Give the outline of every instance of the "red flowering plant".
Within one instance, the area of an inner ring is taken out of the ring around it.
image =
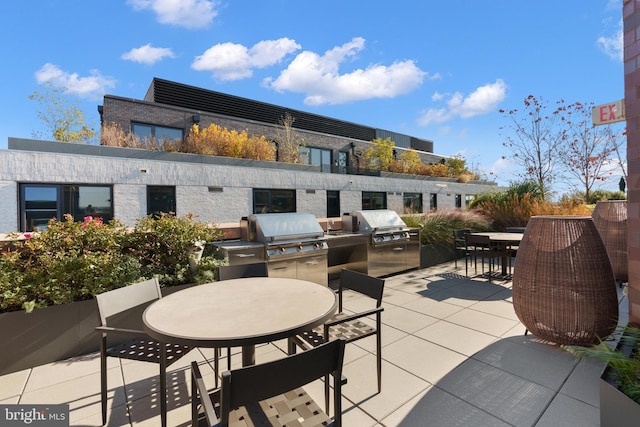
[[[30,312],[33,308],[88,299],[99,293],[135,282],[142,277],[140,263],[133,255],[122,251],[122,243],[127,230],[116,220],[104,224],[101,218],[87,217],[81,222],[75,222],[73,217],[67,214],[61,222],[55,219],[49,221],[46,228],[15,242],[14,249],[2,253],[0,260],[0,311],[10,311],[24,309]]]

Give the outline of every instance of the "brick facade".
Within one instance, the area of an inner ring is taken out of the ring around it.
[[[627,146],[628,180],[627,184],[628,198],[628,242],[629,282],[629,300],[630,322],[640,325],[640,0],[625,0],[623,4],[624,36],[624,65],[625,109],[627,132]]]
[[[132,122],[170,127],[183,129],[186,135],[193,124],[193,116],[197,114],[200,118],[200,127],[206,127],[214,123],[220,126],[239,131],[246,130],[249,135],[260,135],[272,140],[276,140],[279,128],[277,124],[269,124],[230,117],[177,107],[163,105],[152,102],[136,100],[108,95],[103,100],[103,115],[102,120],[104,124],[118,124],[124,130],[130,130]],[[348,164],[356,165],[359,157],[369,147],[368,142],[322,133],[300,130],[295,131],[303,138],[306,146],[332,150],[332,159],[338,159],[338,152],[348,153]],[[439,162],[444,156],[423,152],[418,152],[423,163],[427,164]]]

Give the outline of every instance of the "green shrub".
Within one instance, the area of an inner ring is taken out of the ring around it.
[[[212,242],[221,239],[222,233],[217,227],[196,221],[194,215],[190,214],[180,217],[166,214],[162,214],[156,217],[149,216],[138,219],[133,230],[126,235],[125,250],[135,256],[140,262],[142,266],[142,275],[147,278],[154,277],[158,278],[162,286],[170,286],[190,283],[194,283],[196,271],[190,267],[189,257],[191,249],[195,249],[196,242]],[[202,266],[210,264],[201,262]]]
[[[217,266],[225,262],[216,258],[216,251],[206,245],[197,247],[204,252],[199,264],[190,265],[190,256],[198,241],[209,242],[220,239],[221,233],[216,227],[195,221],[193,215],[178,217],[163,215],[157,218],[147,217],[140,219],[130,233],[121,223],[115,220],[105,224],[98,218],[86,217],[83,222],[75,222],[72,216],[66,214],[63,221],[51,220],[45,229],[33,234],[25,234],[26,240],[17,240],[10,249],[0,254],[0,312],[24,309],[30,311],[36,308],[89,299],[97,294],[153,277],[158,277],[162,286],[215,281]]]
[[[0,293],[2,297],[0,304],[0,311],[10,311],[22,309],[29,311],[35,308],[81,300],[90,299],[93,295],[137,281],[141,276],[140,264],[132,255],[121,252],[121,245],[126,231],[118,221],[112,221],[105,225],[99,218],[86,217],[83,222],[74,222],[72,215],[65,215],[64,221],[50,220],[46,229],[32,235],[27,234],[28,239],[14,243],[15,250],[3,254],[0,273]]]

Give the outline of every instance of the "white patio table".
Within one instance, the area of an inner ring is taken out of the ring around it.
[[[255,345],[289,337],[299,332],[323,324],[337,311],[337,301],[335,293],[331,288],[312,282],[297,279],[260,277],[227,280],[194,286],[167,296],[155,302],[144,311],[143,318],[146,332],[159,342],[181,344],[197,347],[242,347],[242,366],[255,364]],[[162,427],[166,426],[166,374],[160,381]],[[161,353],[161,373],[166,365],[166,352]]]

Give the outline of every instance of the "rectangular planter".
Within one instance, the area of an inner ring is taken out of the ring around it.
[[[447,262],[453,261],[458,256],[452,246],[441,244],[430,244],[428,245],[420,245],[420,268],[425,268]]]
[[[94,328],[99,325],[99,317],[96,303],[93,299],[37,309],[30,313],[22,311],[0,313],[0,342],[3,348],[0,354],[0,376],[9,373],[77,356],[99,351],[100,339]],[[117,324],[126,326],[139,323],[144,306],[126,316],[116,319]],[[184,285],[161,289],[164,295],[177,291],[191,285]],[[114,339],[110,344],[117,344]]]
[[[599,381],[600,401],[600,425],[603,427],[631,427],[638,426],[640,422],[640,405],[624,394],[608,379],[609,369],[607,367]]]

